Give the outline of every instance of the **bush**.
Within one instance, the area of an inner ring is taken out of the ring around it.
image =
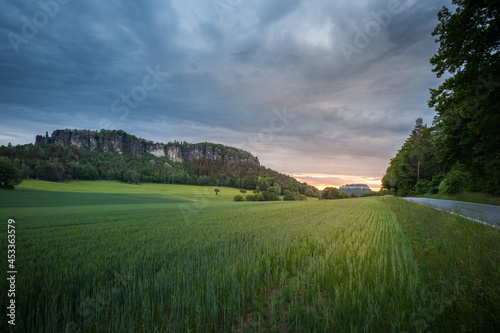
[[[340,193],[337,188],[329,187],[328,187],[323,190],[321,195],[323,199],[336,199],[340,198]]]
[[[134,170],[132,170],[128,169],[130,170],[126,170],[123,175],[123,180],[127,182],[128,183],[138,184],[140,181],[141,177],[140,173],[139,173]]]
[[[245,199],[244,197],[240,195],[236,195],[234,198],[234,201],[240,202],[238,201],[244,201]]]
[[[341,199],[348,198],[350,197],[348,193],[342,191],[340,192],[339,193],[339,198]]]
[[[295,199],[295,197],[289,190],[288,193],[285,194],[283,198],[284,201],[294,201]]]
[[[447,186],[448,186],[447,191],[449,194],[453,194],[460,193],[465,189],[466,185],[467,178],[466,174],[459,170],[452,170],[447,176],[446,180]]]
[[[460,165],[456,164],[452,169],[446,176],[446,177],[441,183],[438,188],[440,193],[449,194],[457,194],[463,192],[468,186],[468,181],[469,177],[468,173],[462,171]]]
[[[265,202],[266,201],[279,201],[280,199],[278,195],[276,193],[267,191],[262,191],[261,195],[263,196]]]
[[[440,193],[444,193],[442,194],[448,193],[447,191],[448,187],[446,181],[447,180],[443,180],[438,187],[438,192]]]
[[[412,182],[408,181],[404,183],[402,187],[398,188],[396,195],[402,197],[408,196],[412,196],[413,194],[413,190],[414,186]],[[369,196],[368,194],[367,196]]]
[[[349,196],[352,198],[359,198],[359,195],[355,194],[357,193],[353,193]]]
[[[297,200],[300,201],[305,201],[307,200],[307,196],[303,194],[299,194],[301,195],[298,195]]]
[[[251,195],[247,195],[246,198],[247,201],[264,201],[264,197],[263,197],[262,193],[257,193],[259,194]]]
[[[240,189],[240,193],[245,194],[247,193],[246,189]]]
[[[439,187],[442,181],[445,179],[446,175],[447,174],[441,173],[440,173],[434,176],[433,177],[428,186],[428,193],[431,194],[437,194],[439,191]]]
[[[423,179],[422,178],[414,187],[414,193],[415,195],[424,194],[428,192],[429,192],[431,182],[427,180]]]

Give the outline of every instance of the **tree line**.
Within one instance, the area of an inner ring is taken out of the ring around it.
[[[391,162],[382,181],[382,186],[401,196],[429,193],[455,194],[464,191],[484,192],[494,195],[500,195],[500,57],[500,1],[491,1],[453,0],[456,9],[453,13],[445,7],[438,14],[439,23],[433,33],[440,46],[437,53],[430,61],[438,78],[444,75],[447,77],[439,87],[430,91],[429,107],[434,107],[437,114],[431,127],[424,124],[421,118],[417,119],[415,128]]]
[[[291,177],[268,168],[251,163],[204,159],[195,159],[182,162],[173,162],[165,157],[156,157],[148,153],[138,158],[129,153],[119,154],[112,154],[81,149],[73,146],[68,147],[60,145],[40,143],[14,146],[0,146],[0,154],[2,158],[2,169],[7,170],[7,164],[11,165],[14,171],[9,168],[9,172],[13,172],[22,179],[37,179],[57,182],[75,180],[117,180],[135,184],[146,183],[187,184],[191,185],[232,187],[253,190],[258,188],[264,192],[271,188],[281,194],[286,190],[296,193],[305,194],[307,190],[318,192],[315,187],[302,183]],[[12,188],[15,184],[9,182],[5,187]]]

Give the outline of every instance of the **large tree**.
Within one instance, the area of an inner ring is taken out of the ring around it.
[[[7,189],[14,189],[15,186],[20,184],[23,180],[21,172],[15,168],[13,164],[8,158],[0,156],[0,188]]]
[[[385,175],[382,180],[382,186],[387,189],[390,189],[400,195],[407,195],[412,194],[415,185],[422,179],[430,181],[436,172],[434,153],[434,147],[432,141],[432,129],[427,127],[423,122],[422,118],[418,118],[413,131],[395,156],[391,161]]]
[[[437,131],[438,153],[443,163],[450,167],[456,163],[460,163],[490,192],[500,192],[500,64],[500,0],[452,0],[456,7],[454,13],[445,7],[438,13],[439,23],[433,34],[439,44],[438,53],[430,60],[438,77],[447,77],[437,89],[431,89],[431,96],[429,106],[434,107],[437,112],[435,122]]]

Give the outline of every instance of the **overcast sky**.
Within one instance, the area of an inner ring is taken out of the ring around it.
[[[243,148],[258,156],[262,164],[319,187],[362,182],[377,190],[389,162],[408,136],[419,116],[430,125],[435,112],[428,108],[429,89],[439,85],[429,61],[438,48],[431,33],[437,23],[437,14],[443,5],[450,6],[451,1],[379,0],[220,0],[79,1],[75,0],[0,0],[0,145],[34,143],[35,135],[59,129],[122,129],[134,135],[155,141],[215,142]]]

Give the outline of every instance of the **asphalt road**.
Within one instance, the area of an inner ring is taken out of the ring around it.
[[[500,206],[496,206],[484,204],[479,204],[466,202],[437,199],[404,197],[403,199],[426,205],[441,210],[453,212],[469,219],[495,225],[496,227],[500,227]]]

